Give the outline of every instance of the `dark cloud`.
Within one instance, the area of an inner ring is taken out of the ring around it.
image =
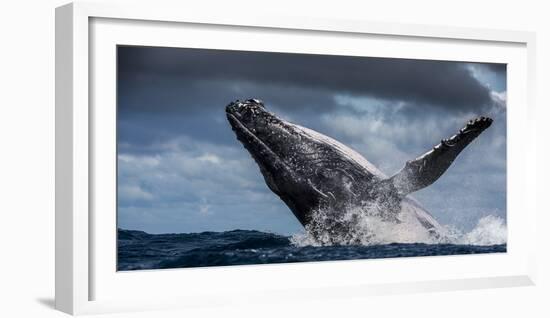
[[[118,91],[123,103],[119,106],[155,111],[180,109],[184,111],[197,106],[197,100],[202,107],[219,107],[236,98],[253,96],[274,102],[281,107],[322,109],[333,107],[330,100],[315,100],[311,91],[337,92],[358,95],[368,95],[384,99],[445,108],[454,111],[466,111],[482,108],[492,103],[489,89],[478,81],[464,63],[443,61],[297,54],[149,47],[122,47],[118,49],[119,77],[122,81]],[[504,64],[481,64],[494,71],[502,71]],[[209,85],[201,85],[201,80],[210,81]],[[166,78],[172,79],[167,83]]]

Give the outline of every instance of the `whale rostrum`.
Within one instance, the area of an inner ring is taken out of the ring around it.
[[[344,232],[353,224],[353,219],[342,220],[338,214],[351,206],[367,206],[375,202],[380,215],[386,220],[398,222],[405,217],[411,218],[434,235],[438,235],[442,227],[433,217],[408,195],[432,184],[448,169],[463,149],[491,125],[492,119],[483,116],[470,121],[452,137],[443,140],[426,153],[413,160],[406,162],[403,168],[393,176],[387,177],[361,155],[336,140],[310,129],[286,121],[267,111],[263,103],[257,99],[231,102],[226,108],[226,114],[229,122],[238,139],[249,152],[259,167],[269,189],[280,197],[306,229],[312,230],[311,225],[316,211],[326,211],[323,218],[331,232]],[[323,230],[316,227],[312,232],[318,232]]]

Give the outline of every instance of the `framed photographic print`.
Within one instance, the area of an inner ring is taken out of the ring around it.
[[[299,299],[359,295],[417,291],[517,286],[532,284],[534,221],[534,165],[530,165],[536,137],[529,123],[533,114],[531,83],[534,65],[532,33],[344,21],[307,21],[285,17],[253,17],[244,21],[235,18],[167,8],[151,10],[143,5],[125,9],[107,5],[73,4],[56,9],[56,308],[72,314],[231,303],[245,295],[248,301]]]
[[[125,270],[256,264],[414,256],[506,252],[506,64],[366,57],[159,47],[119,46],[117,50],[117,269]],[[439,218],[447,217],[446,227],[418,201],[414,199],[413,194],[433,184],[433,189],[422,192],[423,201],[440,211]],[[437,136],[446,134],[449,138],[440,138],[421,156],[409,158]],[[476,138],[489,127],[485,137]],[[392,176],[382,171],[398,171]],[[236,101],[235,96],[249,96]],[[372,163],[361,154],[370,155]]]

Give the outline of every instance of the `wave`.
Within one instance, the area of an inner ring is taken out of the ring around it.
[[[298,247],[291,243],[290,237],[270,233],[248,230],[236,230],[221,232],[184,233],[176,234],[149,234],[144,232],[118,229],[117,260],[117,269],[122,271],[129,270],[179,268],[214,266],[308,262],[340,260],[369,259],[425,256],[491,253],[499,253],[506,252],[506,244],[486,246],[451,244],[399,243],[383,244],[367,246],[359,245],[309,246]]]

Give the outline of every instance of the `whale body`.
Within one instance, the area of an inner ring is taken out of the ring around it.
[[[380,219],[397,224],[405,223],[410,227],[419,227],[424,229],[431,235],[437,236],[443,233],[444,229],[431,214],[427,211],[414,199],[409,194],[432,184],[447,170],[461,151],[482,132],[491,125],[492,119],[484,117],[469,121],[457,134],[443,140],[426,153],[415,159],[407,162],[403,168],[393,176],[388,177],[360,154],[341,143],[316,131],[288,122],[267,111],[263,103],[257,99],[231,102],[226,108],[226,114],[229,122],[238,139],[244,146],[258,165],[268,187],[274,193],[284,202],[307,231],[315,237],[340,237],[351,231],[358,220],[354,218],[354,214],[344,213],[358,207],[375,213]]]

